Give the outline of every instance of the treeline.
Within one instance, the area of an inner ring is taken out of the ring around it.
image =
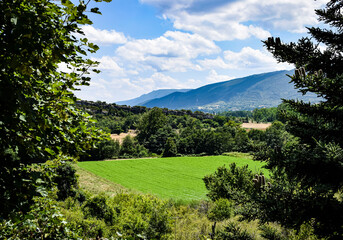
[[[281,120],[281,118],[278,113],[280,109],[284,108],[284,105],[281,104],[279,107],[267,108],[257,108],[252,111],[225,111],[227,112],[218,113],[218,115],[229,117],[229,118],[243,122],[251,122],[251,121],[260,123],[272,122],[276,120]]]
[[[247,131],[240,127],[239,118],[234,122],[232,117],[222,116],[217,115],[210,119],[198,119],[188,115],[178,116],[164,113],[162,108],[154,108],[142,114],[130,115],[127,117],[116,120],[110,120],[113,118],[100,115],[95,115],[98,119],[97,126],[109,132],[115,126],[123,130],[136,129],[137,137],[126,136],[120,145],[118,141],[104,140],[96,144],[96,148],[89,150],[85,156],[81,156],[81,160],[99,160],[107,158],[123,158],[161,156],[165,157],[189,155],[218,155],[227,152],[235,151],[240,152],[254,152],[264,146],[268,146],[280,140],[271,140],[271,138],[278,138],[280,134],[278,131],[285,131],[282,122],[276,122],[269,128],[265,131],[259,130],[253,130]]]
[[[104,102],[80,101],[76,103],[79,108],[94,116],[97,121],[95,126],[100,128],[109,133],[114,134],[119,134],[123,132],[126,132],[130,129],[135,130],[143,114],[151,110],[152,109],[141,106],[134,106],[132,107],[124,105],[110,104]],[[267,108],[255,109],[252,111],[230,111],[219,113],[215,115],[198,111],[193,112],[189,110],[172,110],[165,108],[160,109],[169,118],[173,118],[180,119],[180,117],[187,116],[197,119],[204,123],[208,123],[216,127],[229,120],[239,123],[254,122],[272,122],[276,120],[282,121],[282,119],[277,112],[285,106],[281,105],[276,108]],[[169,125],[175,125],[171,120]],[[175,129],[177,126],[173,126]]]

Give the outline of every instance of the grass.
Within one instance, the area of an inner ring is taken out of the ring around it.
[[[230,163],[235,162],[238,166],[249,165],[249,168],[255,172],[262,171],[267,175],[267,171],[262,169],[263,163],[249,159],[249,157],[243,155],[238,157],[229,155],[229,156],[184,157],[167,158],[145,159],[116,160],[104,161],[96,161],[82,162],[78,163],[79,167],[107,180],[102,180],[108,185],[115,183],[120,190],[120,185],[131,190],[137,190],[144,193],[150,193],[166,199],[171,198],[177,200],[199,200],[206,199],[206,189],[202,179],[206,175],[213,173],[218,167],[224,165],[229,166]],[[95,189],[98,184],[97,180],[94,181]]]
[[[77,165],[75,165],[76,170],[79,177],[78,181],[81,188],[93,194],[97,194],[104,193],[111,196],[120,193],[136,193],[139,191],[130,190],[120,185],[97,175],[80,167]]]

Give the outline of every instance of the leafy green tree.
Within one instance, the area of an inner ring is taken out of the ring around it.
[[[139,142],[144,144],[144,143],[148,141],[151,136],[157,133],[158,130],[164,126],[167,120],[166,116],[160,108],[155,107],[148,112],[144,114],[143,115],[140,122],[139,123],[137,128],[138,130],[137,138]]]
[[[284,225],[299,227],[301,223],[315,218],[317,222],[315,226],[317,233],[334,239],[343,237],[343,203],[340,197],[343,187],[343,107],[343,55],[342,48],[343,36],[342,32],[343,20],[342,10],[343,0],[331,0],[327,4],[325,9],[316,10],[319,20],[325,23],[330,27],[324,28],[314,27],[308,28],[311,38],[303,37],[296,43],[284,43],[278,38],[270,38],[263,43],[279,62],[287,62],[295,65],[297,69],[291,79],[297,89],[304,94],[313,93],[320,97],[322,101],[317,104],[307,103],[296,100],[283,100],[287,107],[281,116],[287,121],[286,129],[292,134],[297,137],[298,141],[271,152],[268,158],[268,167],[275,170],[275,183],[273,188],[267,193],[262,205],[268,220],[279,221]],[[319,49],[319,44],[325,46],[324,50]]]
[[[120,148],[120,144],[118,140],[115,141],[111,139],[104,139],[104,140],[96,142],[92,148],[86,151],[86,154],[82,155],[79,160],[80,161],[84,161],[99,160],[115,158],[119,156]]]
[[[166,143],[165,148],[162,155],[164,157],[175,157],[177,154],[177,147],[173,138],[168,138]]]
[[[235,163],[231,163],[228,169],[224,166],[217,169],[215,173],[205,176],[203,180],[208,191],[209,191],[207,195],[213,202],[221,198],[223,198],[234,201],[238,204],[242,204],[251,199],[249,195],[253,193],[254,189],[254,185],[252,179],[255,177],[251,170],[248,169],[248,165],[242,167],[238,167]]]
[[[121,145],[120,152],[120,156],[133,156],[135,153],[135,143],[133,138],[129,135],[127,135],[123,140],[122,144]]]
[[[28,165],[34,162],[43,162],[54,159],[65,160],[77,157],[103,136],[98,130],[90,126],[91,120],[89,116],[78,110],[75,106],[76,98],[73,92],[80,86],[89,84],[90,79],[87,75],[93,68],[97,63],[85,58],[86,54],[95,52],[99,47],[87,41],[80,26],[91,23],[86,13],[87,5],[83,0],[76,5],[68,0],[64,0],[59,3],[51,0],[5,0],[0,2],[0,110],[0,187],[5,193],[0,195],[0,216],[5,217],[10,213],[18,210],[25,211],[22,202],[26,202],[39,193],[25,191],[32,188],[26,182],[31,176],[36,174]],[[62,63],[71,71],[66,72],[58,70]],[[90,12],[99,13],[98,8],[91,8]],[[75,38],[77,33],[81,38]]]

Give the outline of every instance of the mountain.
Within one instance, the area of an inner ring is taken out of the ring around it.
[[[293,75],[294,70],[290,71],[278,71],[254,75],[208,85],[192,90],[185,92],[175,92],[163,97],[153,99],[144,103],[143,106],[150,107],[155,107],[174,109],[185,109],[211,111],[240,110],[251,110],[256,108],[269,107],[275,107],[281,103],[281,98],[290,99],[301,99],[305,101],[317,102],[320,100],[313,94],[308,94],[304,96],[295,89],[293,84],[289,83],[290,79],[286,74]]]
[[[141,95],[141,96],[130,100],[120,101],[119,101],[115,103],[121,105],[136,106],[141,106],[145,104],[147,102],[153,99],[159,98],[163,97],[172,93],[179,92],[186,92],[190,90],[191,89],[163,89],[159,90],[156,90],[146,94]]]

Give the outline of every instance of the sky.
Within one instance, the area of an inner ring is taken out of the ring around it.
[[[296,41],[303,36],[307,36],[307,27],[319,25],[314,9],[322,8],[327,1],[320,0],[146,0],[113,0],[109,3],[92,3],[92,7],[98,7],[103,15],[90,14],[93,25],[87,25],[82,27],[87,38],[100,47],[97,53],[88,57],[101,63],[98,67],[100,74],[92,74],[90,86],[84,87],[75,93],[77,97],[84,100],[113,102],[131,99],[158,89],[193,89],[209,84],[260,73],[281,70],[288,70],[294,67],[286,63],[278,63],[263,45],[262,41],[271,36],[280,37],[283,42]]]

